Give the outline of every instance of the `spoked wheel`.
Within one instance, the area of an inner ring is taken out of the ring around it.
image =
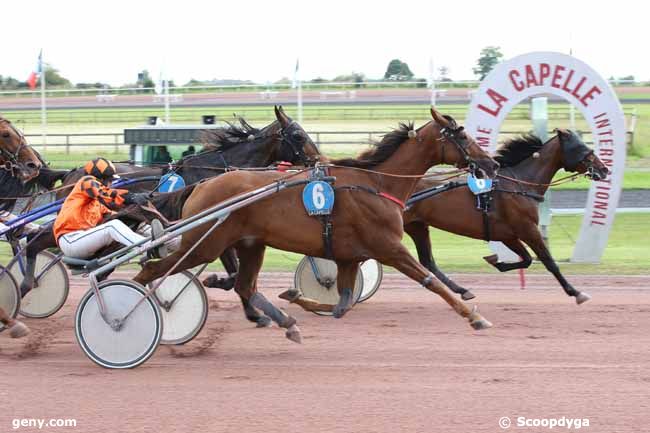
[[[313,299],[323,304],[337,305],[340,298],[336,284],[337,272],[337,267],[335,262],[330,260],[319,258],[306,256],[299,263],[295,273],[294,280],[295,287],[301,291],[305,297]],[[357,274],[353,295],[355,303],[358,302],[362,292],[364,283],[361,269]],[[314,311],[317,315],[332,315],[332,312]]]
[[[358,301],[360,303],[365,301],[374,295],[379,288],[383,277],[383,268],[380,262],[373,259],[363,262],[360,268],[363,276],[363,289],[360,297]]]
[[[75,323],[75,334],[84,353],[94,362],[103,367],[116,369],[133,368],[143,363],[152,356],[160,342],[163,329],[161,311],[153,297],[145,298],[145,289],[135,282],[126,280],[107,280],[100,283],[99,286],[109,322],[116,322],[124,317],[138,302],[142,301],[120,326],[111,326],[101,317],[97,296],[93,290],[89,290],[82,298],[76,312]]]
[[[21,300],[20,314],[27,317],[34,318],[46,318],[58,312],[64,305],[67,299],[69,291],[69,279],[66,268],[60,260],[53,263],[58,257],[47,250],[38,253],[36,258],[35,275],[36,282],[33,289]],[[24,277],[24,271],[20,262],[15,262],[10,269],[16,281],[22,281]],[[23,261],[24,266],[27,264]]]
[[[160,306],[164,323],[161,344],[176,345],[187,343],[199,334],[206,322],[208,311],[208,301],[206,293],[202,285],[191,272],[185,271],[180,273],[168,276],[157,289],[155,296]]]
[[[16,282],[10,272],[6,271],[4,267],[0,265],[0,271],[2,274],[0,277],[0,306],[4,311],[8,315],[12,318],[16,317],[20,307],[20,293]],[[0,331],[5,330],[5,325],[0,322]]]

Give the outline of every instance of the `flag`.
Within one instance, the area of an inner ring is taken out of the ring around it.
[[[37,65],[35,70],[31,72],[28,78],[27,83],[30,89],[33,90],[36,88],[37,81],[43,70],[42,65],[42,48],[39,54]]]
[[[297,58],[295,67],[293,79],[292,84],[292,88],[296,88],[298,84],[299,63],[299,58]]]

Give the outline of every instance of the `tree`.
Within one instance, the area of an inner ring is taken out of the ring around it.
[[[500,50],[500,47],[493,46],[489,46],[482,49],[480,55],[479,59],[477,61],[477,66],[473,70],[475,75],[479,76],[479,80],[483,80],[492,69],[500,62],[503,57],[503,55]]]
[[[72,87],[71,82],[67,79],[61,76],[58,70],[48,64],[44,64],[45,78],[45,82],[48,87]]]
[[[398,59],[392,59],[389,63],[386,71],[384,75],[384,79],[395,81],[406,81],[412,79],[414,75],[407,64]]]

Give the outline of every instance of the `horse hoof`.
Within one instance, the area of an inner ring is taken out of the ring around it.
[[[592,299],[592,297],[588,294],[584,292],[580,292],[575,298],[576,298],[576,304],[580,305]]]
[[[302,343],[302,339],[300,330],[296,324],[294,324],[289,327],[285,333],[286,338],[296,343],[300,344]]]
[[[477,307],[475,305],[472,312],[468,318],[470,323],[470,325],[473,329],[478,330],[486,329],[490,328],[494,325],[483,317],[478,311]]]
[[[272,321],[269,317],[265,316],[261,316],[256,322],[256,327],[259,328],[264,328],[272,326]]]
[[[475,296],[472,292],[468,291],[466,291],[462,293],[461,298],[466,301],[470,300],[475,298]]]
[[[470,322],[471,327],[476,330],[481,330],[490,328],[494,325],[486,319],[482,317],[480,319],[476,319]]]
[[[298,299],[302,294],[299,289],[292,288],[294,289],[289,289],[279,294],[278,297],[287,301],[291,303]]]
[[[26,325],[19,321],[16,321],[14,325],[9,328],[9,334],[11,338],[20,338],[24,337],[30,333],[29,329]]]
[[[231,290],[234,286],[234,279],[228,278],[219,278],[216,273],[205,278],[202,283],[205,287],[212,288],[218,288],[227,291]]]
[[[498,255],[496,254],[495,254],[488,256],[484,256],[483,259],[488,263],[493,266],[497,266],[496,265],[498,262]]]

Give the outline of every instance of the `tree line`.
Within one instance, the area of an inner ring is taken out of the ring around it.
[[[429,84],[426,78],[416,78],[407,63],[397,59],[392,59],[388,64],[383,77],[378,79],[371,79],[359,72],[354,72],[337,76],[330,80],[325,78],[319,77],[309,80],[310,83],[344,82],[353,83],[358,87],[362,87],[363,83],[377,81],[415,81],[419,87],[425,87]],[[46,88],[108,89],[114,88],[105,83],[97,82],[71,84],[71,81],[62,76],[58,70],[49,64],[44,64]],[[495,46],[488,46],[482,49],[473,71],[479,81],[484,79],[495,66],[502,61],[504,56],[499,47]],[[146,69],[137,74],[137,80],[133,83],[128,83],[116,88],[153,88],[157,84]],[[233,85],[256,84],[248,80],[202,80],[192,79],[183,86]],[[13,77],[0,75],[0,90],[27,90],[28,86],[26,80],[20,80]],[[449,82],[454,81],[449,77],[450,69],[446,66],[440,66],[437,70],[436,81]],[[615,80],[612,76],[609,81],[618,81],[625,82],[634,81],[634,76],[630,75]],[[287,77],[283,78],[274,82],[274,84],[291,84],[292,80]],[[169,87],[175,87],[175,83],[170,80]]]

